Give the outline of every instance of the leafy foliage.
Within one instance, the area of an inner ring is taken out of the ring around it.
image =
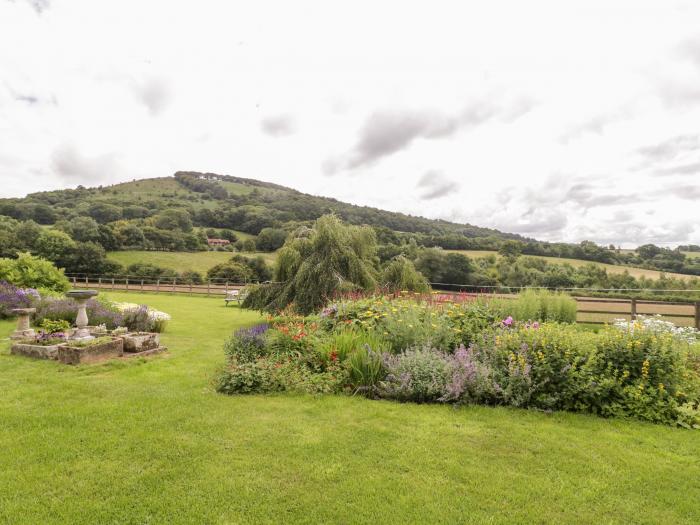
[[[41,258],[33,256],[27,253],[22,253],[15,259],[0,259],[0,280],[5,281],[19,287],[26,288],[45,289],[58,292],[62,292],[67,291],[70,287],[69,281],[65,276],[63,271],[58,269],[51,262]]]
[[[292,303],[300,313],[308,313],[320,309],[331,297],[340,292],[375,289],[377,283],[375,266],[376,240],[373,231],[369,228],[344,225],[336,216],[328,215],[317,220],[312,230],[301,230],[291,239],[286,242],[279,255],[275,272],[275,280],[281,284],[264,285],[251,293],[244,306],[256,306],[268,311],[280,310]]]

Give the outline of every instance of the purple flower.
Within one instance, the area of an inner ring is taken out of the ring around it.
[[[40,298],[39,293],[34,289],[29,288],[23,289],[16,286],[5,281],[0,281],[0,319],[12,316],[11,310],[18,308],[27,308],[32,307],[37,303]]]
[[[512,317],[513,316],[508,316],[507,318],[502,321],[502,325],[506,327],[510,327],[513,325],[514,321]]]
[[[329,306],[325,308],[321,311],[320,316],[321,318],[332,317],[330,318],[335,317],[338,311],[338,306],[334,304]]]

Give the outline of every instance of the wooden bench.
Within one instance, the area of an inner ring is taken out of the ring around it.
[[[227,307],[230,302],[235,302],[239,303],[246,298],[247,293],[244,289],[240,290],[236,289],[237,290],[232,290],[228,292],[224,300]]]

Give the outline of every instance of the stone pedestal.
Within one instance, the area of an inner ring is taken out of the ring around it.
[[[89,299],[99,294],[96,290],[73,290],[66,293],[66,296],[73,298],[78,302],[78,310],[76,320],[76,325],[77,329],[72,338],[73,340],[84,341],[94,339],[88,328],[88,317],[86,311],[86,304]]]
[[[34,308],[22,308],[18,309],[13,309],[12,312],[18,316],[16,331],[11,335],[11,339],[15,339],[15,340],[31,338],[36,335],[34,331],[30,326],[30,315],[37,310]]]

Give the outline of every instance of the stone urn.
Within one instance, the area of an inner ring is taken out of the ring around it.
[[[66,296],[75,299],[78,304],[78,310],[76,320],[76,324],[77,330],[70,339],[81,341],[94,339],[87,327],[89,322],[86,310],[86,304],[89,299],[98,295],[98,291],[94,290],[71,290],[66,293]]]
[[[17,308],[10,311],[18,316],[16,331],[11,335],[11,339],[25,339],[34,337],[36,335],[34,331],[30,326],[30,316],[37,310],[34,308]]]

